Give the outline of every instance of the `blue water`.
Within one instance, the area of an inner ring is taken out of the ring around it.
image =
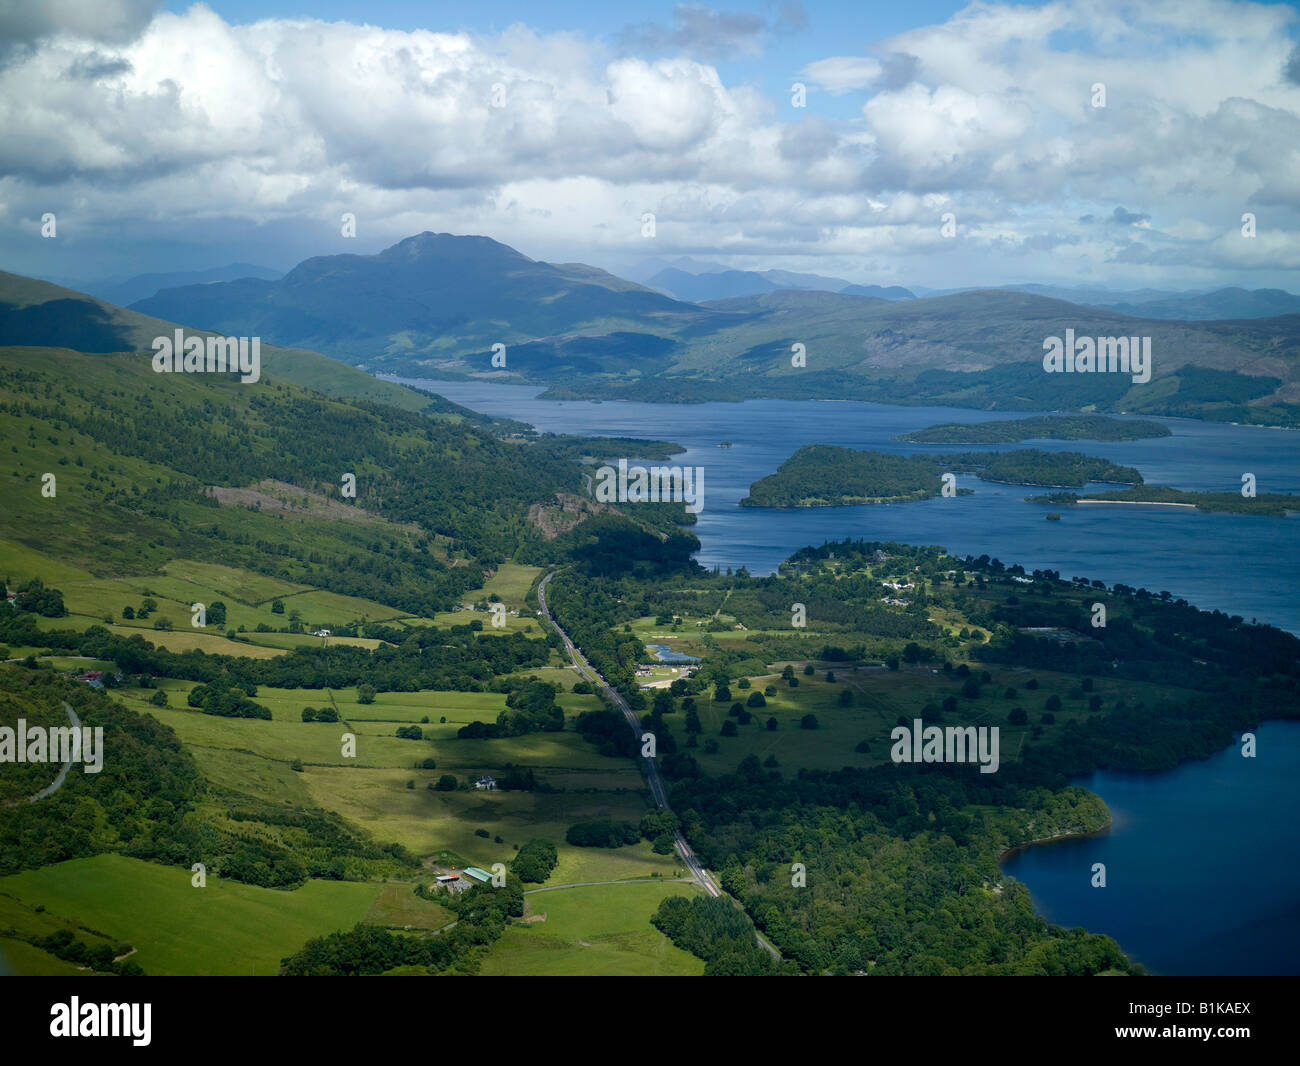
[[[1044,491],[957,478],[976,495],[904,504],[781,511],[738,507],[752,482],[772,472],[802,444],[824,443],[910,454],[928,449],[892,438],[940,422],[978,422],[1026,415],[936,407],[900,407],[858,402],[755,400],[737,404],[677,405],[540,401],[537,388],[477,382],[412,382],[480,412],[527,421],[543,432],[673,439],[689,449],[671,461],[704,468],[704,508],[694,529],[702,543],[700,563],[768,573],[799,547],[849,537],[943,545],[953,553],[994,556],[1006,563],[1169,592],[1205,609],[1219,609],[1300,633],[1300,516],[1269,518],[1136,506],[1060,508],[1061,522],[1045,522],[1046,508],[1023,500]],[[1290,814],[1300,803],[1300,723],[1268,723],[1258,728],[1259,756],[1244,760],[1237,747],[1160,775],[1100,773],[1078,782],[1103,796],[1115,815],[1115,826],[1103,836],[1032,847],[1009,858],[1004,869],[1028,885],[1040,911],[1051,921],[1108,933],[1152,972],[1168,974],[1296,974],[1300,970],[1300,821]],[[1242,473],[1254,473],[1259,492],[1300,492],[1300,432],[1162,419],[1174,436],[1129,442],[1031,441],[982,449],[1029,447],[1080,451],[1139,468],[1147,482],[1194,490],[1240,491]],[[1107,864],[1108,887],[1091,888],[1092,863]]]
[[[655,653],[657,661],[667,664],[697,663],[701,659],[672,650],[669,645],[657,644],[646,644],[647,648]]]
[[[1027,447],[1084,452],[1139,468],[1147,482],[1192,490],[1240,491],[1242,473],[1255,473],[1258,492],[1300,492],[1300,432],[1162,418],[1172,437],[1126,442],[1048,441],[970,448],[908,444],[892,438],[940,422],[979,422],[1028,415],[938,407],[906,407],[857,402],[759,400],[691,405],[537,400],[538,388],[475,382],[409,381],[483,413],[519,419],[547,432],[671,439],[688,448],[671,461],[704,468],[704,506],[694,530],[702,542],[698,562],[768,574],[799,547],[850,537],[941,545],[958,554],[990,555],[1010,564],[1169,592],[1205,609],[1218,609],[1300,633],[1300,516],[1274,517],[1208,513],[1179,508],[1104,506],[1060,508],[1061,522],[1044,521],[1048,508],[1023,499],[1049,490],[992,484],[959,474],[957,485],[974,489],[976,495],[892,505],[783,510],[739,508],[751,483],[772,472],[802,444],[824,443],[907,454],[926,451],[999,450]]]
[[[1257,757],[1242,758],[1240,745],[1163,774],[1100,772],[1073,782],[1101,795],[1112,811],[1115,823],[1106,834],[1031,846],[1008,857],[1002,869],[1029,887],[1039,911],[1047,920],[1068,927],[1079,926],[1113,936],[1130,955],[1154,973],[1204,975],[1297,975],[1300,969],[1300,822],[1292,814],[1297,796],[1295,768],[1300,758],[1300,722],[1269,722],[1257,728]],[[1091,887],[1093,863],[1106,864],[1106,888]]]

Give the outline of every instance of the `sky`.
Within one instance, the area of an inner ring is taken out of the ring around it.
[[[1300,288],[1300,14],[1293,5],[1208,0],[1054,0],[1048,3],[845,2],[607,3],[474,3],[116,0],[0,0],[0,270],[70,280],[204,269],[240,261],[285,270],[310,255],[370,254],[421,231],[486,234],[540,260],[590,263],[620,272],[685,255],[743,269],[806,270],[859,282],[938,288],[1035,282],[1128,289]],[[343,215],[355,217],[355,236],[344,236]]]

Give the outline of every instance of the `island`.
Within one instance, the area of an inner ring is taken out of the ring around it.
[[[1144,485],[1122,490],[1115,490],[1081,496],[1071,492],[1061,492],[1025,498],[1030,502],[1054,505],[1148,505],[1194,509],[1211,512],[1223,512],[1277,517],[1300,511],[1300,494],[1262,494],[1252,497],[1244,497],[1237,493],[1219,493],[1181,490],[1169,487]]]
[[[1172,436],[1167,426],[1147,420],[1128,420],[1099,415],[1052,415],[978,423],[944,423],[899,436],[897,440],[914,443],[967,444],[1014,443],[1032,439],[1115,441]]]
[[[1092,481],[1141,486],[1143,479],[1138,470],[1074,452],[1050,452],[1036,449],[913,456],[901,456],[870,450],[857,450],[831,445],[807,445],[798,450],[773,473],[751,484],[749,495],[740,501],[741,506],[779,508],[836,506],[917,501],[942,495],[944,473],[971,473],[986,481],[1050,487],[1079,488]],[[972,494],[973,489],[957,488],[956,495]]]

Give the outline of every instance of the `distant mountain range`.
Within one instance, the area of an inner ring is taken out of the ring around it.
[[[1032,291],[974,290],[934,297],[891,299],[854,286],[840,292],[775,287],[781,282],[824,280],[814,275],[770,277],[723,270],[706,276],[721,286],[758,276],[770,290],[694,304],[585,265],[541,263],[487,237],[425,233],[404,240],[375,255],[333,255],[308,259],[278,280],[250,278],[165,289],[123,310],[82,295],[12,275],[0,275],[0,344],[64,346],[90,351],[143,349],[172,323],[228,335],[257,336],[278,347],[269,359],[312,379],[328,380],[326,366],[351,375],[341,362],[399,376],[433,378],[493,377],[548,386],[551,397],[625,398],[688,402],[764,397],[857,399],[1018,411],[1126,412],[1300,426],[1300,314],[1215,321],[1174,321],[1070,303]],[[1042,367],[1044,340],[1070,331],[1081,337],[1151,337],[1152,380],[1136,383],[1129,374],[1047,374]]]
[[[1238,288],[1183,292],[1155,290],[1115,291],[1098,288],[1077,288],[1035,284],[997,286],[1004,291],[1031,293],[1080,305],[1107,309],[1143,318],[1192,321],[1259,318],[1300,313],[1300,296],[1276,289],[1249,290]],[[916,288],[919,296],[951,295],[976,290],[966,289],[936,290]]]
[[[126,306],[154,295],[159,290],[189,285],[231,281],[244,278],[275,280],[283,276],[282,271],[246,263],[237,263],[219,267],[196,271],[142,274],[123,279],[117,278],[90,280],[50,279],[54,282],[120,306]]]
[[[756,295],[782,290],[822,291],[874,296],[886,299],[913,299],[915,294],[898,286],[889,287],[856,285],[839,278],[777,270],[759,272],[728,270],[692,273],[680,268],[669,267],[656,273],[646,282],[647,286],[684,301],[699,303],[715,300]]]

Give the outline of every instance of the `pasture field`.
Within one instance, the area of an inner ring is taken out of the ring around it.
[[[39,575],[48,585],[63,585],[94,580],[94,574],[15,540],[0,539],[0,578],[6,578],[15,586]]]
[[[529,611],[518,616],[507,613],[504,620],[506,624],[500,628],[492,626],[492,615],[489,611],[469,610],[438,612],[428,621],[415,618],[405,618],[399,619],[404,625],[415,626],[423,624],[446,628],[470,624],[476,620],[481,623],[485,634],[508,634],[521,631],[534,639],[542,634],[541,626]],[[475,597],[479,594],[477,590],[472,590],[465,595]]]
[[[117,855],[107,854],[26,871],[0,879],[0,891],[28,907],[43,905],[48,913],[104,932],[117,941],[128,941],[138,949],[132,958],[150,975],[273,975],[282,958],[296,951],[307,939],[350,928],[365,917],[384,887],[379,883],[312,881],[293,891],[272,890],[209,877],[205,888],[194,888],[188,869],[165,867]]]
[[[702,976],[705,962],[673,945],[670,940],[651,925],[650,919],[662,899],[672,895],[691,895],[701,891],[692,884],[653,881],[642,884],[622,884],[576,887],[526,895],[529,922],[511,925],[489,951],[480,968],[481,975]]]
[[[386,882],[380,886],[380,890],[363,920],[368,924],[388,927],[437,930],[457,920],[455,913],[435,902],[415,896],[413,882]]]
[[[220,630],[213,627],[201,630],[191,628],[187,621],[185,626],[169,631],[158,631],[151,628],[138,630],[145,640],[157,646],[176,652],[182,652],[197,648],[209,654],[221,654],[259,659],[274,658],[284,653],[284,649],[230,640],[220,634]],[[129,628],[115,624],[113,628],[117,635],[129,637],[136,634]]]
[[[188,744],[186,749],[192,754],[205,778],[215,786],[275,803],[288,803],[297,807],[312,807],[311,797],[303,778],[304,774],[292,770],[286,762],[250,752]]]
[[[310,766],[303,775],[315,806],[334,811],[367,831],[377,841],[396,841],[418,855],[436,854],[454,866],[477,865],[488,870],[494,862],[509,862],[517,847],[536,837],[555,841],[561,852],[561,867],[567,850],[595,851],[600,849],[571,849],[563,840],[572,823],[608,817],[639,822],[649,803],[642,792],[552,793],[463,790],[444,792],[428,789],[445,773],[441,762],[436,770]],[[643,871],[630,876],[647,875],[655,869],[670,874],[677,862],[674,856],[653,856],[644,862],[612,860],[612,867]],[[597,867],[605,856],[572,861],[571,870]],[[489,834],[486,838],[475,834],[480,828]],[[406,788],[407,780],[415,781],[415,788]]]
[[[544,572],[543,568],[506,562],[500,565],[492,576],[484,583],[481,593],[484,598],[495,594],[509,607],[523,609],[525,598],[532,585]]]
[[[273,633],[251,631],[240,635],[255,645],[263,645],[270,648],[289,650],[299,647],[320,647],[325,643],[324,639],[309,633]],[[388,643],[379,639],[330,635],[327,639],[329,646],[341,645],[361,647],[373,650]]]
[[[93,976],[92,971],[80,969],[77,964],[60,959],[23,941],[7,937],[0,937],[0,976]]]

